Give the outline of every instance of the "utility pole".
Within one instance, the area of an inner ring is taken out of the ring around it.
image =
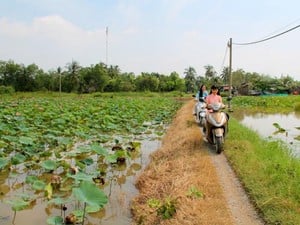
[[[229,65],[228,69],[229,81],[229,89],[228,104],[228,108],[231,113],[233,111],[231,107],[232,93],[232,38],[230,38],[228,45],[230,51],[228,52],[230,52],[229,57]]]
[[[108,25],[106,28],[106,66],[108,66]]]
[[[59,93],[61,96],[61,86],[62,88],[61,81],[61,67],[58,67],[57,71],[59,75]]]

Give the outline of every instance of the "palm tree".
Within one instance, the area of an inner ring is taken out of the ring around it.
[[[185,76],[184,81],[185,79],[186,91],[189,92],[194,92],[195,90],[196,74],[196,70],[192,67],[188,67],[184,72]]]

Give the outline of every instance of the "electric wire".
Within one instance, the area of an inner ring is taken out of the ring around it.
[[[227,56],[228,50],[228,45],[226,45],[225,52],[223,59],[223,61],[220,68],[220,74],[221,74],[224,67],[225,61]]]
[[[248,45],[255,44],[269,40],[282,35],[296,29],[300,27],[300,25],[298,25],[296,26],[291,28],[285,31],[280,33],[264,39],[258,41],[243,43],[233,43],[231,44],[238,45]]]
[[[300,18],[297,19],[282,27],[276,30],[261,38],[261,39],[266,38],[279,32],[288,28],[289,27],[290,27],[294,24],[298,23],[300,20]]]

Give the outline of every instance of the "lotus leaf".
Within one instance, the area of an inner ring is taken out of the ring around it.
[[[33,184],[34,182],[38,180],[38,178],[37,177],[32,175],[28,175],[25,180],[26,183]]]
[[[48,204],[61,205],[63,205],[68,203],[72,200],[68,199],[64,199],[59,197],[55,198],[54,198],[48,201]]]
[[[91,146],[91,150],[93,151],[99,155],[107,156],[108,154],[107,150],[98,144],[94,143],[96,144],[92,144]]]
[[[7,158],[0,158],[0,170],[4,168],[8,163],[9,162]]]
[[[51,160],[46,160],[42,162],[41,165],[44,169],[49,170],[55,170],[57,167],[57,163],[55,161]]]
[[[15,211],[20,211],[27,208],[30,204],[30,202],[26,201],[25,201],[22,199],[17,199],[13,200],[10,200],[6,202],[8,203],[12,206],[12,210]]]
[[[45,182],[41,181],[42,180],[38,180],[36,181],[32,184],[32,188],[36,190],[44,190],[46,185]]]
[[[26,159],[26,158],[23,154],[17,153],[16,155],[11,158],[12,165],[17,165],[24,162]]]
[[[75,179],[77,181],[91,181],[93,180],[93,176],[87,175],[88,174],[81,172],[79,172],[74,175],[70,175],[69,173],[68,177]]]
[[[94,162],[95,161],[91,158],[87,158],[79,161],[81,162],[88,166],[93,164]]]
[[[93,183],[88,181],[84,181],[81,183],[79,188],[73,188],[73,190],[72,192],[77,199],[78,200],[82,202],[86,203],[91,206],[98,206],[101,208],[107,203],[108,199],[104,192],[100,189]]]
[[[62,217],[60,216],[52,216],[54,217],[49,217],[47,220],[47,224],[52,225],[63,225],[64,223],[64,221]]]
[[[22,136],[19,138],[19,142],[22,144],[27,145],[33,145],[34,143],[33,139],[29,137]]]

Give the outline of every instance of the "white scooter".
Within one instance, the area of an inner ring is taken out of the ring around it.
[[[207,131],[206,133],[206,137],[209,143],[215,146],[216,151],[219,155],[224,149],[224,143],[228,130],[228,125],[229,115],[222,111],[225,107],[225,105],[221,103],[213,103],[215,104],[208,105],[207,108],[211,110],[212,110],[212,112],[208,112],[206,118],[206,127]]]
[[[206,106],[207,106],[205,102],[205,98],[204,97],[200,97],[199,99],[194,96],[196,95],[193,95],[193,96],[197,102],[195,105],[194,112],[195,119],[196,121],[199,125],[201,127],[204,129],[205,129],[206,119]]]
[[[207,104],[205,102],[205,98],[201,97],[197,103],[195,107],[195,113],[196,121],[199,125],[201,127],[204,129],[205,129],[206,119],[206,114],[207,108],[206,110]]]

